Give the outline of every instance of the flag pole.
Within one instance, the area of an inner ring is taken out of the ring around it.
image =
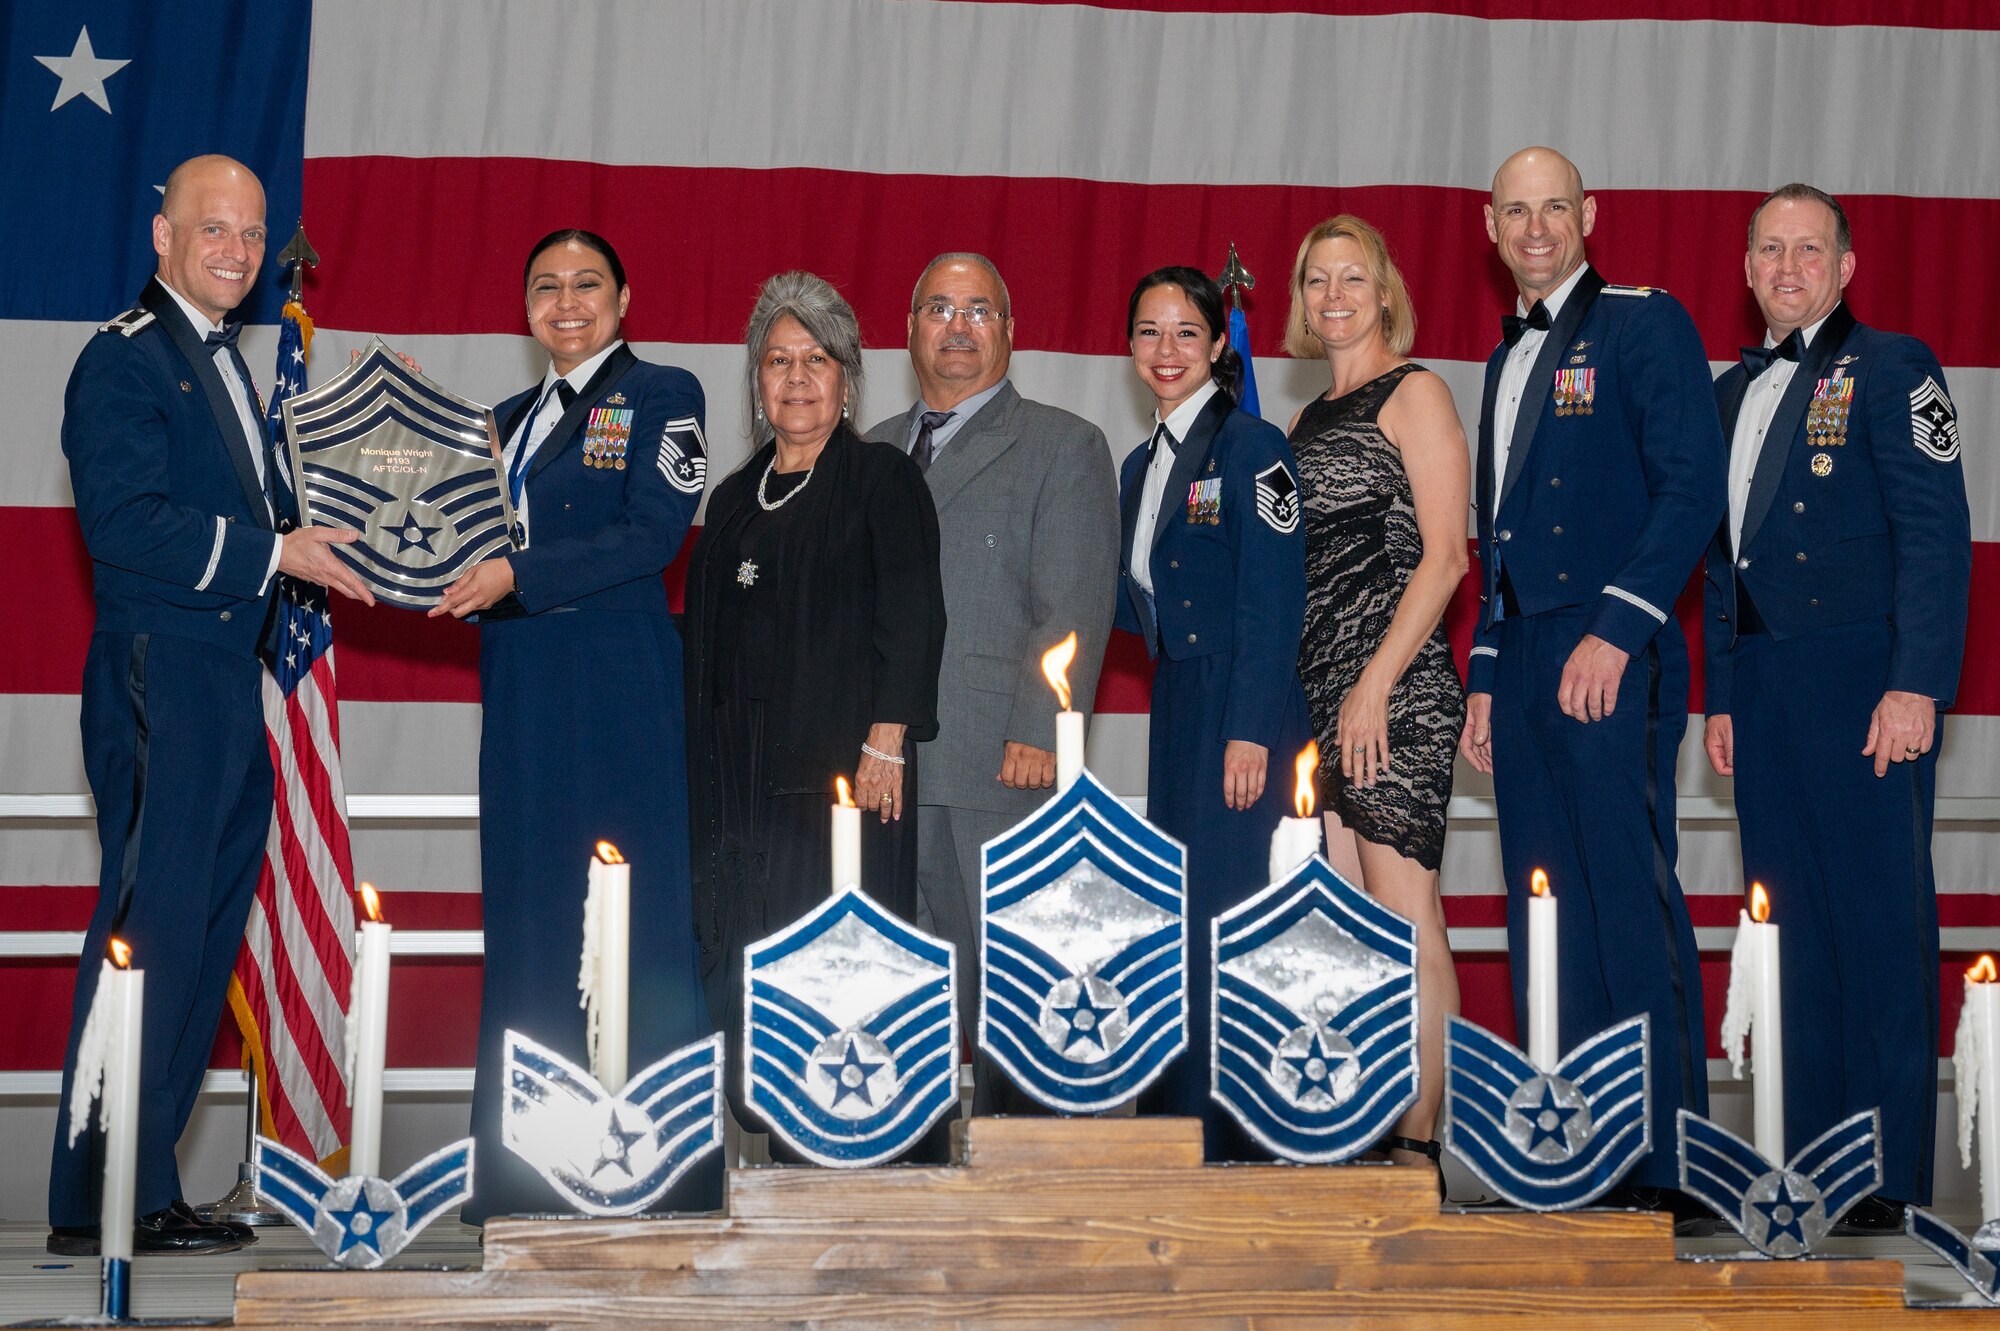
[[[281,1211],[258,1196],[255,1186],[254,1151],[261,1129],[262,1099],[258,1070],[268,1062],[246,1056],[244,1070],[246,1077],[246,1122],[243,1154],[233,1186],[215,1201],[195,1208],[197,1215],[210,1222],[227,1222],[256,1226],[279,1225],[289,1222]],[[278,257],[280,265],[288,270],[288,302],[299,304],[305,267],[319,265],[320,257],[307,240],[301,218],[293,236]]]

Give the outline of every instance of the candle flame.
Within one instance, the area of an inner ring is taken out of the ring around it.
[[[1974,983],[1992,983],[2000,979],[2000,969],[1996,969],[1995,960],[1991,954],[1983,954],[1975,965],[1967,970],[1967,978]]]
[[[359,891],[368,920],[375,923],[382,922],[379,894],[371,884],[364,881],[359,886]]]
[[[1296,816],[1308,819],[1314,813],[1316,796],[1313,778],[1319,763],[1319,751],[1316,741],[1311,741],[1299,754],[1295,760],[1295,787],[1294,804]]]
[[[849,808],[856,807],[852,795],[851,785],[845,776],[836,776],[837,801],[840,807]]]
[[[1544,870],[1537,868],[1531,872],[1531,895],[1541,897],[1550,895],[1550,886],[1548,876]]]
[[[1751,891],[1749,912],[1752,920],[1757,923],[1768,923],[1771,908],[1769,896],[1766,890],[1760,882],[1753,882]]]
[[[131,961],[132,951],[131,947],[121,939],[114,937],[109,940],[109,949],[113,965],[120,970],[129,969]]]
[[[1077,634],[1073,631],[1043,654],[1041,666],[1044,675],[1057,696],[1061,710],[1069,710],[1071,706],[1071,692],[1067,677],[1067,671],[1078,650]]]
[[[609,865],[624,864],[623,856],[614,845],[606,841],[599,840],[596,844],[595,850],[596,858],[602,863]]]

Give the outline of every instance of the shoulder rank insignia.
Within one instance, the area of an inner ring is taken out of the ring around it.
[[[1600,294],[1633,297],[1647,297],[1656,292],[1665,289],[1646,286],[1606,285],[1600,289]]]
[[[1913,437],[1913,442],[1918,450],[1936,462],[1950,463],[1960,456],[1961,443],[1953,405],[1933,377],[1927,376],[1923,382],[1909,394]]]
[[[1282,535],[1289,535],[1298,529],[1300,518],[1300,493],[1292,475],[1282,462],[1274,462],[1255,477],[1255,498],[1258,514],[1271,529]]]
[[[101,324],[97,331],[102,332],[116,331],[125,337],[130,338],[154,322],[156,318],[154,312],[142,306],[130,309]]]
[[[662,431],[657,458],[657,469],[669,485],[685,494],[699,495],[705,487],[706,470],[705,441],[699,420],[692,415],[667,422]]]

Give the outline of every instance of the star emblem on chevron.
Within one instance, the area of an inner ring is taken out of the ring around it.
[[[1302,1163],[1329,1163],[1351,1158],[1386,1136],[1417,1093],[1415,927],[1351,884],[1315,855],[1283,879],[1215,918],[1210,925],[1215,1007],[1210,1053],[1213,1097],[1260,1143],[1282,1158]]]
[[[1026,1093],[1060,1113],[1096,1113],[1120,1105],[1142,1091],[1186,1045],[1184,848],[1132,812],[1087,770],[1070,786],[1010,830],[982,847],[982,964],[980,1045]]]
[[[1582,1112],[1581,1106],[1558,1103],[1553,1081],[1543,1078],[1540,1099],[1527,1106],[1510,1106],[1527,1123],[1530,1136],[1527,1148],[1531,1154],[1547,1143],[1567,1156],[1569,1147],[1565,1132],[1568,1122]]]
[[[441,530],[441,526],[422,526],[413,512],[406,512],[402,523],[390,529],[399,542],[398,553],[414,547],[432,555],[437,553],[429,539]]]
[[[607,1129],[600,1145],[598,1158],[592,1168],[592,1174],[602,1174],[607,1168],[617,1168],[628,1178],[632,1177],[631,1149],[634,1143],[641,1141],[647,1136],[647,1130],[625,1128],[620,1117],[616,1103],[610,1107]]]
[[[833,1167],[859,1167],[884,1163],[912,1148],[938,1119],[958,1105],[957,960],[951,946],[909,925],[851,884],[790,926],[746,948],[742,1039],[746,1106],[785,1144],[812,1162]]]
[[[358,1191],[352,1203],[344,1210],[330,1209],[325,1214],[340,1225],[341,1235],[336,1260],[344,1257],[355,1245],[364,1245],[378,1256],[382,1255],[381,1232],[383,1224],[395,1215],[394,1207],[372,1207],[368,1205],[364,1189]]]

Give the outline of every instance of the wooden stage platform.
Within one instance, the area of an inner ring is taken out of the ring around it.
[[[239,1327],[595,1326],[851,1328],[1240,1328],[1244,1331],[1500,1326],[1755,1329],[2000,1327],[2000,1310],[1908,1307],[1899,1260],[1837,1258],[1784,1262],[1728,1257],[1679,1259],[1667,1217],[1615,1210],[1549,1215],[1499,1211],[1441,1212],[1427,1172],[1387,1166],[1202,1166],[1196,1125],[1184,1119],[975,1119],[959,1167],[841,1171],[783,1167],[732,1171],[721,1217],[634,1221],[505,1219],[488,1225],[480,1270],[258,1270],[237,1277],[234,1319]]]

